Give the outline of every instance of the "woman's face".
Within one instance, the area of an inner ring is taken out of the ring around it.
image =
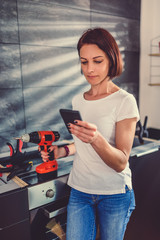
[[[92,85],[96,85],[102,82],[107,77],[109,69],[109,60],[104,51],[103,51],[95,44],[86,44],[81,47],[80,52],[81,67],[84,75],[88,82]]]

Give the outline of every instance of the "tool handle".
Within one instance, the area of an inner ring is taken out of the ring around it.
[[[13,156],[14,152],[14,148],[13,148],[12,144],[11,144],[7,142],[8,147],[9,145],[10,151],[10,156]]]
[[[22,152],[23,142],[21,139],[18,139],[17,142],[16,153],[21,152]]]
[[[49,147],[50,149],[51,145],[40,145],[41,152],[42,151],[44,151],[49,153],[49,159],[48,157],[47,161],[51,161],[54,160],[54,153],[52,150],[51,153]]]

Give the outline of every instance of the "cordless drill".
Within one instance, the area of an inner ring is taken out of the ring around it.
[[[56,131],[37,131],[33,132],[30,132],[32,133],[22,135],[20,138],[14,138],[16,139],[20,139],[24,142],[29,142],[34,143],[39,145],[41,150],[47,152],[49,152],[49,149],[52,144],[52,142],[58,141],[60,137],[60,134]],[[47,162],[45,162],[36,167],[36,171],[39,178],[39,180],[49,179],[57,176],[58,163],[57,162],[54,158],[54,153],[48,157]]]

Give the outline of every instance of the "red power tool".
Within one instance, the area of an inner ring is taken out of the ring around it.
[[[60,137],[60,134],[56,131],[36,131],[34,132],[30,132],[32,133],[22,135],[20,138],[14,138],[16,139],[20,139],[24,142],[29,142],[34,143],[39,145],[42,151],[49,152],[49,149],[52,144],[52,142],[58,141]],[[58,163],[57,162],[54,158],[54,154],[52,151],[49,156],[48,161],[43,163],[36,167],[36,171],[39,178],[39,180],[47,180],[53,178],[57,176]]]

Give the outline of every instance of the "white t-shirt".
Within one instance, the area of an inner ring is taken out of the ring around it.
[[[69,176],[68,185],[78,190],[86,193],[95,194],[110,194],[125,193],[125,185],[127,185],[131,190],[132,186],[131,177],[131,173],[128,162],[126,168],[122,172],[118,173],[113,169],[108,166],[99,156],[90,144],[81,141],[77,137],[73,136],[75,142],[76,148],[76,153],[74,157],[73,167]],[[130,94],[124,90],[121,89],[116,92],[104,98],[97,100],[85,100],[82,93],[74,97],[72,102],[74,110],[79,110],[81,114],[83,120],[92,123],[96,125],[98,130],[109,143],[113,146],[115,146],[115,126],[116,122],[124,119],[137,117],[137,122],[139,119],[139,114],[135,98],[132,94]]]

